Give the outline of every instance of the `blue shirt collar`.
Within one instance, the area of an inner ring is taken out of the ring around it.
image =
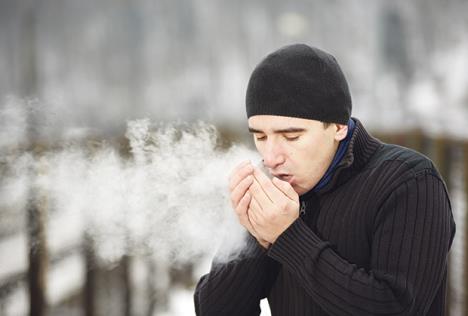
[[[323,177],[321,179],[312,190],[316,192],[321,189],[330,181],[335,170],[337,166],[341,161],[345,154],[351,139],[355,126],[355,122],[350,118],[348,122],[348,130],[346,138],[341,141],[335,154],[334,158],[331,163]]]

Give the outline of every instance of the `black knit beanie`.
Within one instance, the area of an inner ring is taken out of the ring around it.
[[[247,89],[246,98],[247,118],[256,115],[273,115],[293,117],[316,120],[324,122],[347,124],[351,114],[352,104],[347,82],[335,58],[331,55],[319,49],[302,44],[296,44],[283,47],[270,54],[257,65],[250,78]]]

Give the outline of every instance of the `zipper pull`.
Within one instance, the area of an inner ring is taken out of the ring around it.
[[[304,216],[306,212],[306,203],[305,201],[301,201],[301,206],[299,212],[300,217]]]

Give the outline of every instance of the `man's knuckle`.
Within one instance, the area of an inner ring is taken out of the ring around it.
[[[284,210],[287,209],[288,205],[289,204],[285,201],[283,200],[279,202],[278,205],[278,206],[280,210]]]

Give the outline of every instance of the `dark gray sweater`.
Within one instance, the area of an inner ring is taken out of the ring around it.
[[[226,264],[213,263],[210,273],[202,277],[197,286],[194,297],[197,315],[256,315],[260,313],[259,301],[267,296],[273,316],[322,315],[444,315],[447,272],[447,257],[455,232],[455,228],[449,199],[444,182],[431,161],[419,153],[399,146],[382,143],[368,134],[360,122],[355,119],[356,127],[345,155],[334,173],[331,181],[318,192],[311,191],[300,197],[301,203],[305,203],[306,210],[276,241],[268,250],[262,249],[250,235],[248,246],[242,257]]]

